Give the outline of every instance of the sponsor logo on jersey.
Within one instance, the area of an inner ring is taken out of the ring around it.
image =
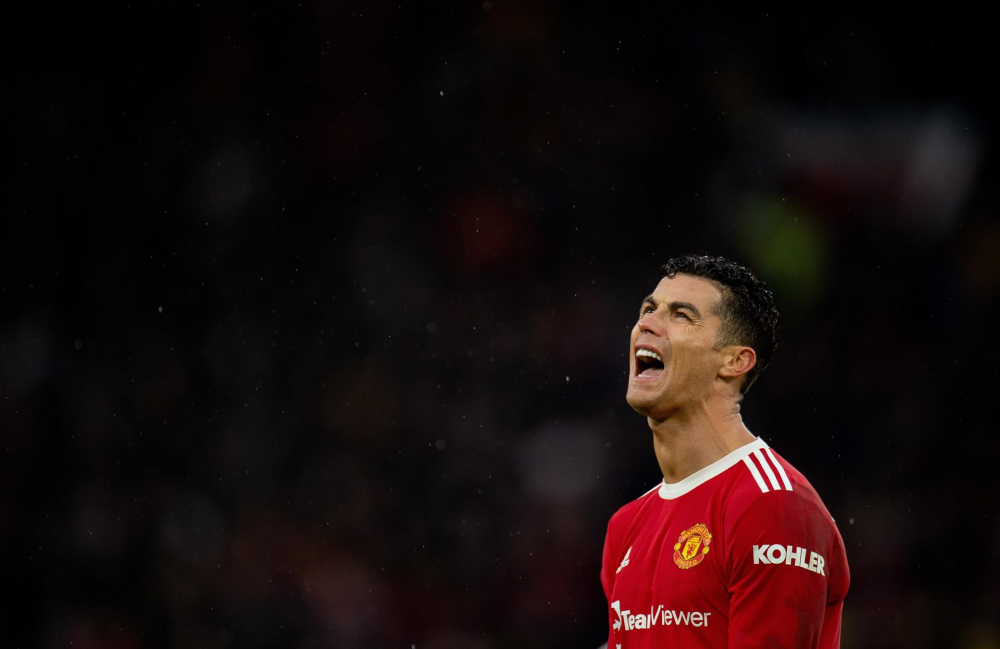
[[[809,551],[805,548],[774,544],[766,545],[753,545],[753,559],[755,565],[793,565],[810,571],[825,576],[825,558],[816,552]]]
[[[629,558],[631,550],[631,545],[627,551],[625,556],[620,565],[616,570],[616,574],[620,573],[622,569],[626,567],[629,563]]]
[[[648,629],[658,626],[678,626],[707,627],[709,623],[710,612],[696,612],[672,610],[660,605],[654,609],[651,605],[648,613],[642,612],[634,613],[630,610],[621,610],[620,601],[611,602],[611,608],[615,611],[616,619],[611,625],[614,632]]]
[[[700,564],[709,552],[712,536],[706,525],[702,523],[693,526],[682,532],[674,546],[673,560],[680,569],[688,569]]]

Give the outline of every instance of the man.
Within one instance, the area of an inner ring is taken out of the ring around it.
[[[648,421],[664,482],[614,513],[607,530],[601,578],[609,606],[609,648],[676,647],[785,648],[827,648],[839,646],[842,605],[850,581],[843,540],[816,491],[802,475],[744,426],[739,412],[742,397],[765,368],[775,348],[779,317],[770,292],[748,269],[721,258],[690,256],[669,260],[653,293],[644,299],[631,334],[627,402]]]

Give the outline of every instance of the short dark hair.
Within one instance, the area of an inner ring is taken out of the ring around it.
[[[755,351],[757,358],[756,364],[747,374],[740,388],[741,395],[745,393],[767,366],[777,345],[777,333],[780,322],[780,315],[776,308],[771,290],[748,269],[724,258],[699,255],[689,255],[672,259],[661,267],[661,276],[673,278],[680,273],[707,279],[717,286],[723,295],[716,307],[716,313],[722,321],[717,346],[733,344],[749,346]]]

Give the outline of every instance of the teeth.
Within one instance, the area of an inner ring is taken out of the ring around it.
[[[644,349],[640,349],[636,352],[636,356],[650,357],[662,363],[663,359],[655,352],[648,350]]]

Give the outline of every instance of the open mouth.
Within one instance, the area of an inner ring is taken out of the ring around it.
[[[636,377],[644,379],[653,379],[660,375],[664,369],[664,365],[662,357],[657,353],[651,350],[645,349],[638,349],[636,352]]]

